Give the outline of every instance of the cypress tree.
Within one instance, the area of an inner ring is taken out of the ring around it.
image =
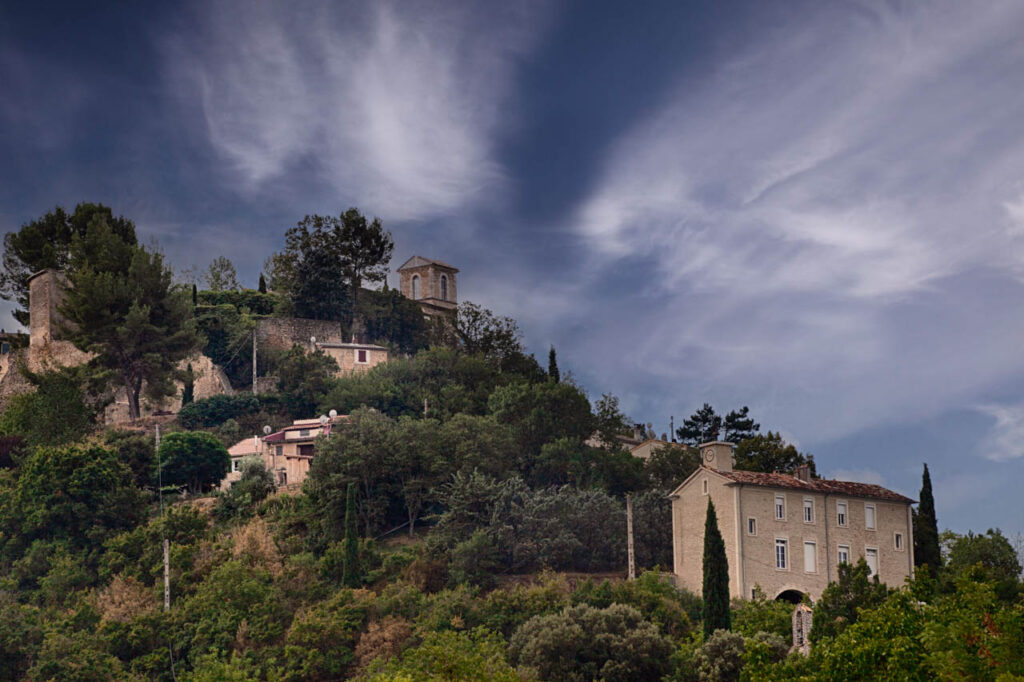
[[[709,496],[704,537],[703,570],[703,630],[706,641],[718,629],[731,630],[731,617],[729,605],[729,583],[728,564],[724,542],[717,523],[717,515],[713,504]]]
[[[193,284],[192,287],[192,301],[194,307],[198,305],[197,285]]]
[[[926,566],[933,578],[942,564],[934,500],[929,470],[925,462],[923,469],[922,487],[920,492],[918,510],[914,517],[914,537],[915,567]]]
[[[357,532],[356,503],[356,483],[350,483],[348,487],[345,521],[345,536],[343,542],[343,568],[342,585],[355,588],[361,586],[361,577],[359,567],[359,541]]]
[[[258,285],[258,289],[259,293],[266,294],[267,290],[266,282],[263,273],[260,273]]]
[[[549,380],[559,384],[560,381],[560,373],[557,365],[556,352],[554,346],[552,345],[549,352],[549,361],[548,374]]]
[[[186,405],[194,401],[194,377],[192,364],[190,362],[187,366],[182,395],[182,406]]]

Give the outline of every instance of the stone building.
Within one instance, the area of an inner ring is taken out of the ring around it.
[[[677,584],[698,594],[702,593],[704,527],[708,500],[713,500],[728,558],[730,595],[750,599],[756,586],[770,597],[798,601],[806,594],[817,600],[828,583],[835,580],[839,563],[856,563],[862,556],[883,583],[900,586],[913,573],[913,546],[911,505],[915,501],[877,485],[812,478],[806,466],[794,475],[733,470],[732,443],[713,442],[700,445],[702,465],[671,493],[674,567]]]
[[[439,315],[453,315],[457,307],[457,295],[456,276],[459,270],[443,262],[417,256],[413,256],[398,268],[400,293],[406,297],[418,302],[425,315],[432,317]]]
[[[289,426],[281,430],[270,434],[259,440],[259,448],[255,454],[263,458],[268,470],[274,474],[275,482],[278,486],[302,484],[308,474],[314,454],[316,439],[322,435],[329,435],[333,426],[346,419],[345,415],[296,420]],[[231,458],[241,460],[252,455],[247,439],[236,444],[237,453]],[[233,462],[232,471],[237,466]]]

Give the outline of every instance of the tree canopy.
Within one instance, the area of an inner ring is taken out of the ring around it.
[[[682,426],[677,429],[677,436],[680,442],[692,445],[698,445],[704,442],[719,440],[738,443],[757,434],[760,427],[749,415],[749,408],[745,406],[738,410],[733,410],[723,417],[715,412],[714,408],[709,403],[704,403],[700,409],[684,421]]]
[[[205,273],[203,277],[205,283],[208,290],[217,292],[224,291],[235,291],[240,289],[241,287],[237,279],[237,272],[231,260],[223,256],[219,256],[213,260]]]
[[[809,466],[812,475],[816,474],[816,470],[813,455],[798,452],[794,445],[785,442],[780,433],[769,432],[740,441],[734,451],[734,465],[736,469],[771,473],[776,472],[795,474],[797,467],[805,464]]]
[[[186,486],[191,493],[198,493],[207,490],[221,481],[226,474],[230,465],[230,458],[224,445],[212,434],[204,432],[179,432],[169,434],[162,440],[159,450],[159,465],[162,469],[161,477],[164,485]]]

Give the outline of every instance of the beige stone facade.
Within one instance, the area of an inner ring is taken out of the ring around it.
[[[319,343],[315,346],[336,361],[341,375],[347,375],[365,372],[377,365],[389,361],[389,350],[385,347],[370,344],[348,343]]]
[[[219,486],[224,491],[240,478],[241,461],[250,457],[258,457],[262,458],[268,470],[273,474],[276,486],[299,486],[307,477],[314,455],[316,439],[322,435],[329,435],[332,427],[348,417],[342,416],[297,420],[290,426],[261,438],[255,436],[241,440],[229,449],[232,462],[231,469]]]
[[[442,262],[417,256],[413,256],[398,268],[400,290],[403,296],[419,302],[424,314],[428,316],[451,315],[457,308],[457,293],[456,276],[459,271],[452,266]]]
[[[708,499],[714,503],[729,562],[730,595],[749,599],[757,586],[771,598],[797,598],[806,594],[817,600],[828,583],[837,579],[837,567],[842,560],[854,563],[863,556],[886,585],[901,585],[913,572],[911,509],[912,500],[880,486],[780,474],[768,474],[732,470],[732,443],[709,443],[701,446],[703,465],[672,493],[674,568],[677,584],[700,595],[702,585],[704,528]]]

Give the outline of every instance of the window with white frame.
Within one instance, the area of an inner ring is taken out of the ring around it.
[[[775,496],[775,518],[778,520],[785,520],[786,515],[785,502],[785,496],[780,494]]]
[[[848,510],[847,502],[843,501],[837,501],[836,512],[837,525],[841,527],[847,526]]]
[[[814,523],[814,503],[812,498],[805,498],[803,501],[803,519],[805,523]]]
[[[804,554],[805,572],[810,573],[816,572],[817,561],[816,554],[816,543],[812,541],[804,541]]]
[[[871,577],[877,576],[878,571],[878,549],[869,547],[865,549],[865,560],[869,568]]]
[[[753,517],[749,517],[747,521],[747,529],[748,535],[754,536],[757,534],[756,519]]]
[[[894,546],[895,550],[899,551],[903,551],[904,547],[903,534],[897,531],[894,535]]]
[[[876,509],[874,504],[865,504],[865,528],[867,529],[874,530],[876,526],[876,519],[875,517]]]
[[[781,539],[777,538],[775,542],[775,552],[776,568],[780,570],[788,570],[788,555],[787,557],[788,541],[785,539]]]
[[[231,471],[234,472],[238,472],[240,469],[240,460],[236,459],[232,459],[231,462],[232,466]]]
[[[362,364],[366,364],[368,361],[368,354],[367,350],[363,349],[358,349],[357,352],[356,362]]]
[[[839,564],[850,563],[850,547],[847,545],[838,545],[838,554],[837,559]]]

